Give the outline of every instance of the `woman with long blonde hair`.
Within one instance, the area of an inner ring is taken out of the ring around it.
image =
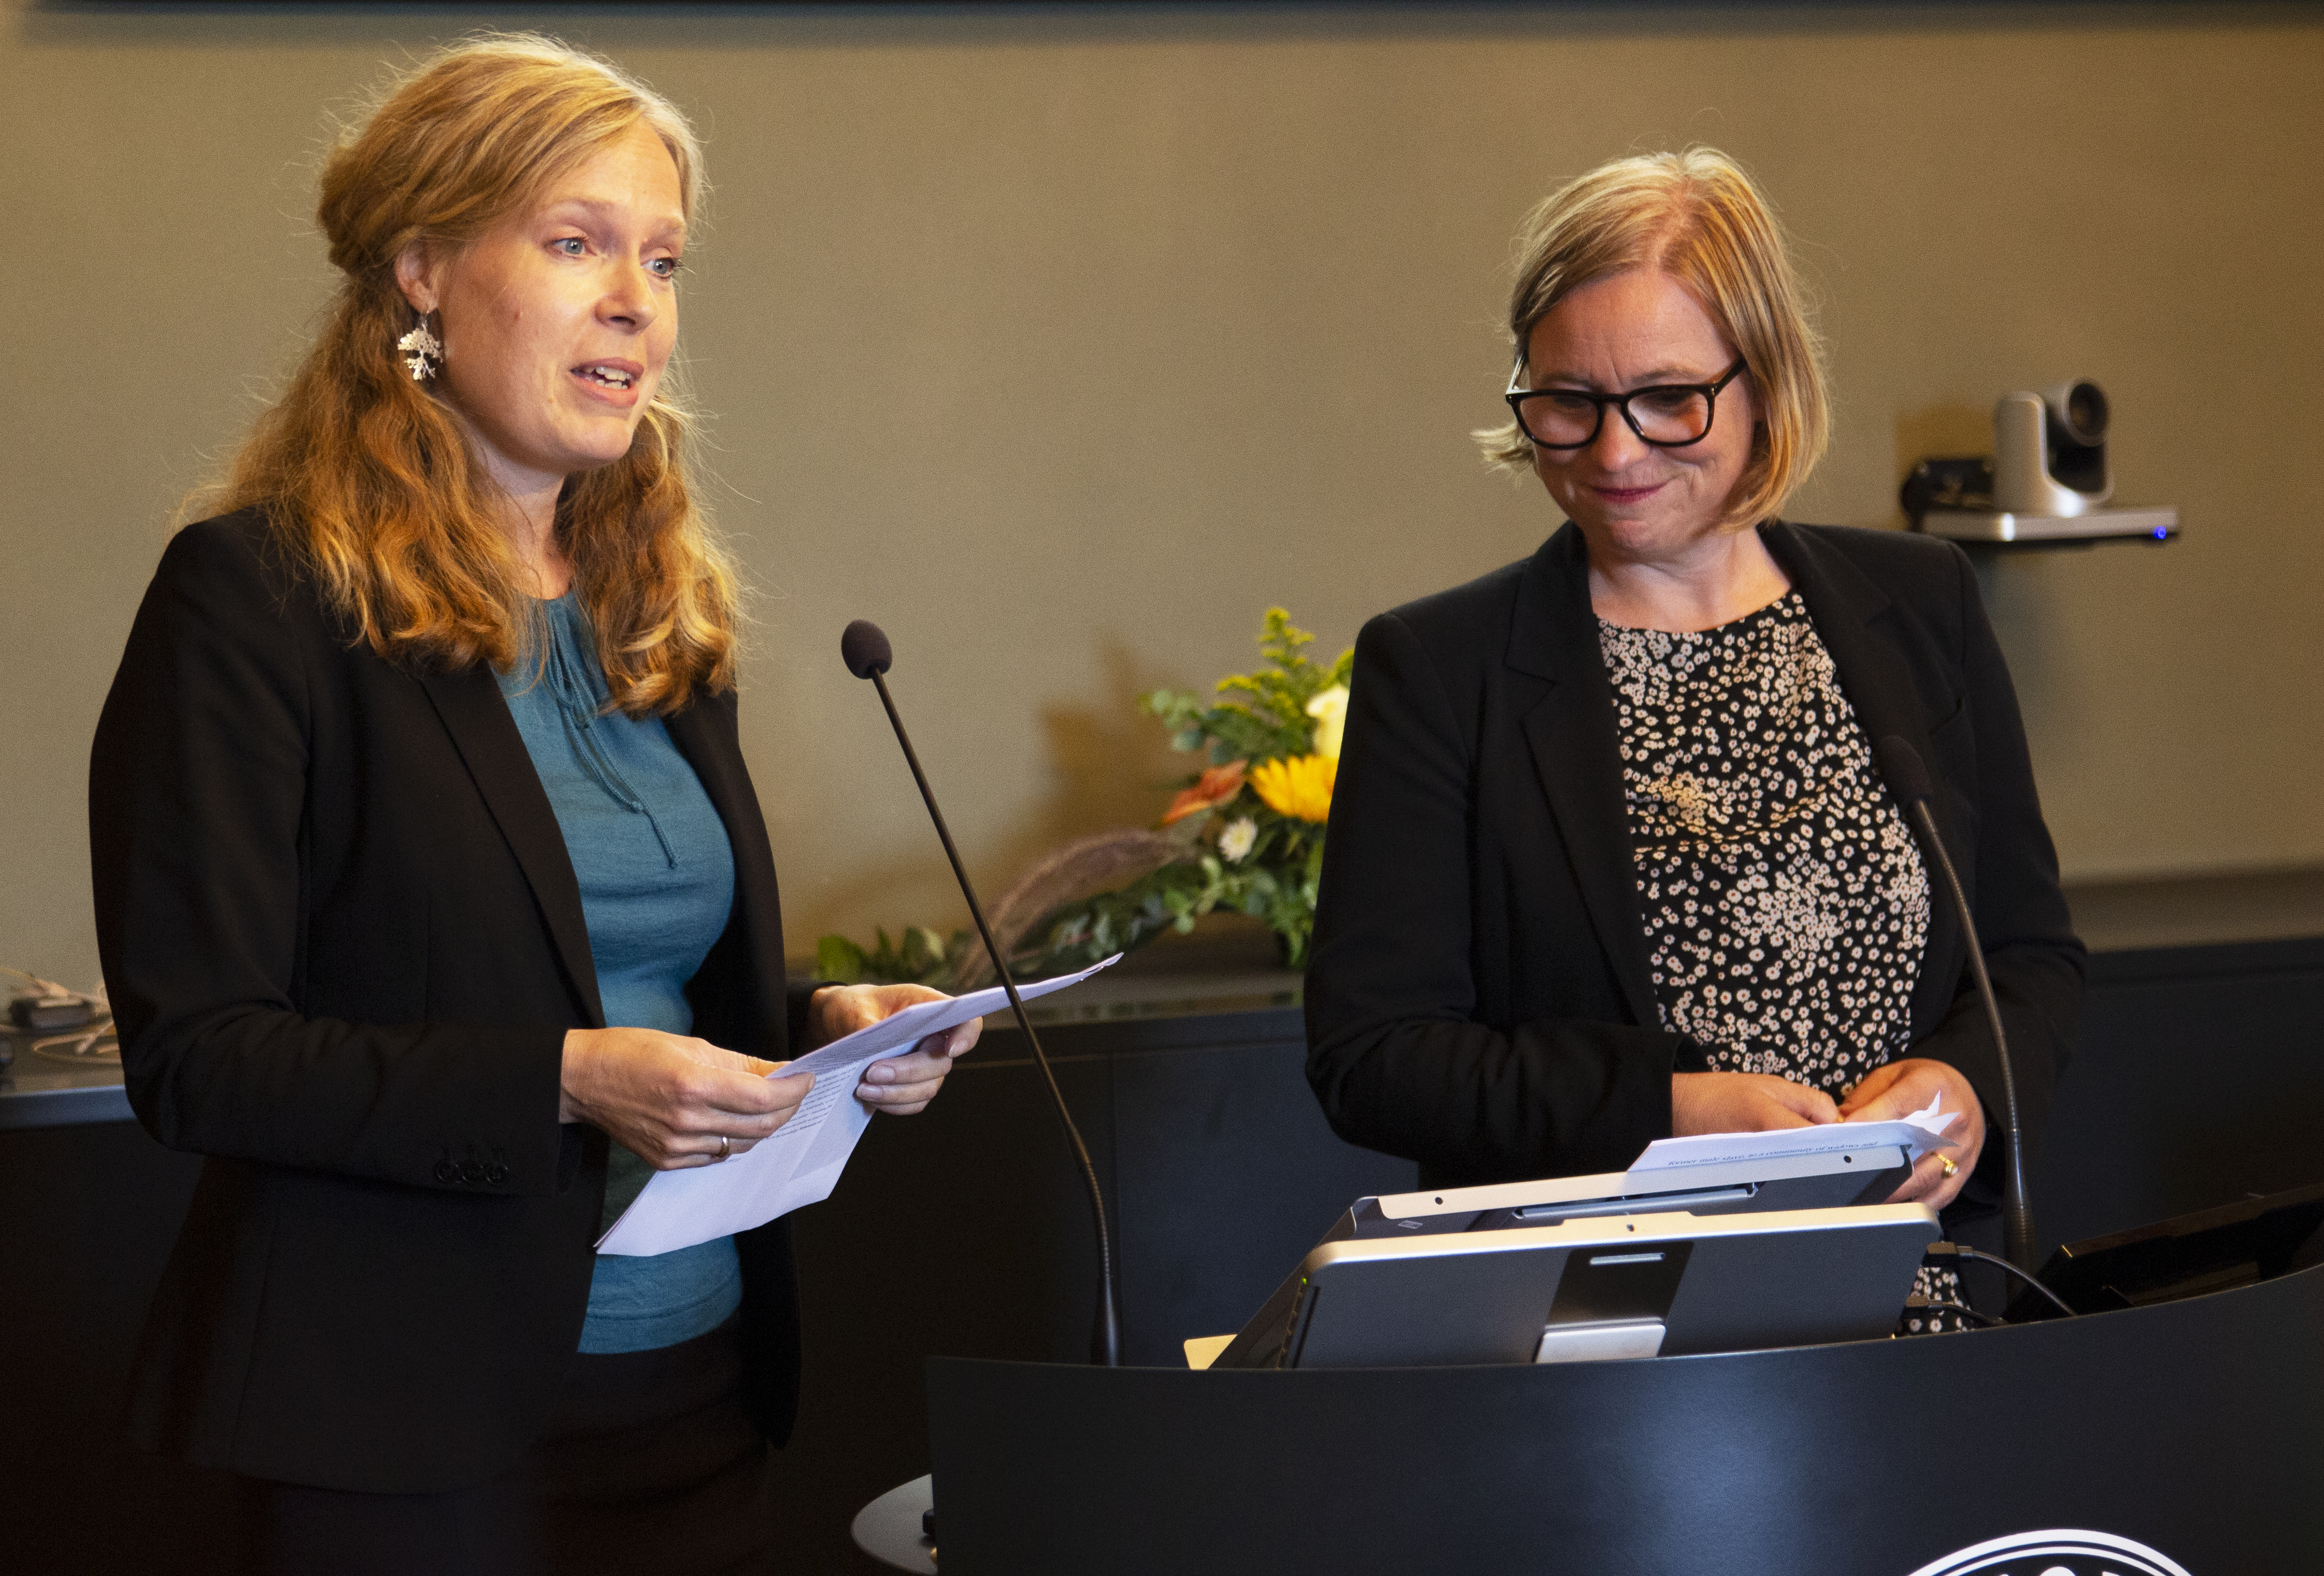
[[[718,1164],[779,1129],[812,1080],[775,1075],[788,1056],[934,994],[919,987],[787,987],[772,857],[736,734],[736,579],[686,484],[687,417],[667,385],[702,161],[694,133],[671,104],[611,65],[540,38],[495,36],[450,48],[400,78],[326,164],[318,217],[342,283],[319,340],[240,452],[217,513],[174,537],[143,604],[100,723],[91,767],[91,830],[101,947],[133,1106],[157,1139],[207,1157],[201,1181],[145,1330],[133,1381],[132,1429],[143,1445],[242,1475],[254,1565],[268,1571],[758,1571],[768,1558],[764,1457],[788,1430],[798,1361],[789,1239],[783,1222],[651,1258],[595,1255],[593,1243],[655,1170]],[[854,1097],[898,1114],[925,1106],[974,1025],[872,1067]]]

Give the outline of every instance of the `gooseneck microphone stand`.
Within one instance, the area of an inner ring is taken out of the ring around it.
[[[1084,1180],[1093,1208],[1099,1259],[1099,1299],[1092,1341],[1092,1363],[1111,1367],[1120,1366],[1120,1333],[1113,1284],[1110,1235],[1102,1194],[1091,1156],[1073,1120],[1047,1057],[1028,1017],[1002,953],[997,945],[883,677],[892,664],[892,647],[881,629],[868,621],[857,620],[846,626],[842,641],[843,659],[853,676],[872,680],[928,810],[982,942],[1010,1002],[1015,1019],[1030,1046]]]
[[[2024,1154],[2012,1057],[1970,907],[1932,812],[1932,784],[1923,759],[1905,739],[1893,734],[1882,737],[1875,747],[1881,776],[1912,818],[1951,899],[1965,933],[1970,966],[2000,1064],[2007,1138],[2004,1208],[2006,1258],[2030,1279],[2036,1270],[2034,1226],[2025,1181]]]

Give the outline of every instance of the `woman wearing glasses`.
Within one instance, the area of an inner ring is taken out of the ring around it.
[[[1828,418],[1819,356],[1779,230],[1748,178],[1722,154],[1699,150],[1612,162],[1548,198],[1529,218],[1511,305],[1513,421],[1480,436],[1493,464],[1535,474],[1568,521],[1531,558],[1373,619],[1360,638],[1307,991],[1311,1080],[1336,1130],[1353,1142],[1419,1160],[1425,1186],[1623,1170],[1655,1138],[1907,1115],[1941,1096],[1958,1144],[1923,1159],[1896,1197],[1941,1206],[1998,1198],[1998,1153],[1980,1169],[2001,1071],[1967,972],[1965,940],[1874,762],[1874,741],[1901,735],[1936,780],[1935,813],[1970,896],[2014,1053],[2023,1121],[2035,1131],[2079,1014],[2084,957],[2059,889],[2012,687],[1961,551],[1908,533],[1798,526],[1777,517],[1823,448]]]

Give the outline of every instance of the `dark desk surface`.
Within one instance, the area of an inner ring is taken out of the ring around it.
[[[122,1073],[117,1060],[65,1063],[27,1049],[30,1037],[0,1030],[0,1040],[14,1052],[12,1064],[0,1071],[0,1129],[129,1120],[132,1115],[122,1085]]]
[[[1302,975],[1278,966],[1273,937],[1261,927],[1237,916],[1211,920],[1189,935],[1166,935],[1084,984],[1028,1006],[1028,1015],[1047,1045],[1054,1037],[1067,1045],[1089,1037],[1069,1032],[1088,1026],[1246,1014],[1271,1015],[1295,1023],[1302,1002]],[[986,1033],[1013,1028],[1013,1018],[1005,1010],[986,1018]]]
[[[1084,986],[1028,1009],[1047,1048],[1061,1056],[1120,1054],[1201,1040],[1277,1039],[1298,1033],[1301,979],[1276,964],[1272,937],[1241,917],[1213,917],[1190,936],[1166,935]],[[2092,981],[2215,963],[2235,969],[2288,966],[2294,953],[2324,953],[2324,869],[2232,875],[2085,881],[2068,888],[2078,927],[2098,960]],[[20,1051],[13,1065],[0,1072],[0,1129],[131,1119],[117,1064],[69,1064]],[[987,1019],[990,1060],[1023,1055],[1013,1024],[1005,1014]]]
[[[1183,1044],[1298,1037],[1301,977],[1276,965],[1273,939],[1261,928],[1234,917],[1186,936],[1167,935],[1073,991],[1030,1004],[1028,1009],[1046,1048],[1060,1058],[1163,1048]],[[20,1039],[13,1064],[0,1071],[0,1129],[132,1120],[117,1062],[69,1064],[23,1049]],[[985,1020],[989,1042],[976,1064],[1003,1063],[1028,1055],[1010,1016],[1004,1012]]]
[[[2324,938],[2324,868],[2225,874],[2074,881],[2066,888],[2077,929],[2093,954],[2171,948],[2189,948],[2298,938]]]

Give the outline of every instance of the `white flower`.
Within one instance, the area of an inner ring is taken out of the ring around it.
[[[1230,823],[1222,832],[1218,844],[1221,854],[1230,862],[1239,862],[1250,854],[1255,843],[1257,830],[1255,820],[1245,816]]]
[[[1334,686],[1315,695],[1305,708],[1308,714],[1317,719],[1314,740],[1314,752],[1336,760],[1340,755],[1350,690],[1344,686]]]

